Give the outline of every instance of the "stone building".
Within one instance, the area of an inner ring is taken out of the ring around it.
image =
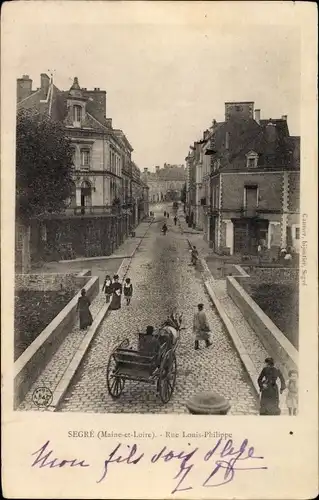
[[[153,203],[156,202],[180,200],[181,192],[185,184],[187,173],[184,165],[173,165],[165,163],[163,169],[156,165],[155,172],[148,171],[148,168],[144,168],[144,172],[142,174],[142,178],[149,188],[149,201]]]
[[[255,254],[260,242],[276,255],[280,247],[290,246],[295,252],[299,252],[300,227],[299,221],[300,175],[300,137],[290,137],[286,115],[278,119],[260,119],[260,110],[254,110],[254,102],[225,103],[225,121],[220,123],[215,122],[200,142],[200,151],[194,161],[192,154],[188,155],[189,168],[201,172],[204,155],[208,157],[206,161],[206,175],[196,174],[200,183],[196,185],[196,208],[204,214],[195,218],[195,222],[216,252],[232,254]],[[210,170],[210,181],[207,187],[207,173],[208,163]],[[188,210],[195,210],[189,205]]]
[[[131,156],[133,148],[122,130],[114,129],[112,125],[112,119],[106,117],[106,91],[96,88],[92,90],[81,88],[76,76],[69,91],[60,91],[46,74],[41,74],[41,88],[32,91],[32,81],[27,74],[17,80],[17,109],[34,109],[64,123],[67,135],[71,138],[74,154],[74,186],[73,193],[69,206],[72,213],[102,213],[116,201],[120,204],[133,203],[130,198],[132,177]]]
[[[71,139],[73,150],[73,191],[66,214],[70,216],[113,217],[116,208],[117,222],[111,221],[112,233],[110,251],[114,249],[140,220],[148,214],[148,189],[140,177],[140,171],[131,158],[133,148],[122,130],[112,128],[112,119],[106,117],[106,91],[96,88],[92,90],[81,88],[76,76],[70,89],[66,91],[59,90],[47,74],[41,74],[41,85],[37,90],[32,90],[32,81],[27,74],[17,80],[17,110],[28,109],[43,113],[64,124],[67,136]],[[16,252],[17,261],[21,261],[21,267],[26,270],[32,254],[32,247],[36,248],[46,237],[47,222],[41,228],[42,236],[38,237],[37,232],[31,228],[21,228],[17,223]],[[86,223],[88,227],[91,222],[87,219]],[[32,246],[32,240],[37,242]],[[135,189],[136,182],[139,187]],[[93,224],[98,224],[97,219]]]

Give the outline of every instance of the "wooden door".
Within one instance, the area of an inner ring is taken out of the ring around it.
[[[249,236],[248,227],[247,223],[235,223],[234,226],[234,253],[246,253],[248,250],[248,238]]]

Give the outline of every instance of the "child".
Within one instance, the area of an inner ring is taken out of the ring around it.
[[[288,382],[287,383],[287,388],[288,390],[286,402],[288,408],[289,414],[290,415],[297,415],[298,403],[298,374],[297,370],[290,370],[288,374],[289,378]]]
[[[126,278],[124,288],[124,295],[126,298],[127,306],[130,304],[132,296],[133,291],[133,287],[130,278]]]
[[[110,276],[111,275],[106,275],[102,289],[102,293],[104,290],[105,294],[106,302],[107,304],[110,300],[112,293],[112,282]]]
[[[79,311],[80,327],[81,331],[87,329],[87,327],[92,325],[93,321],[93,319],[89,308],[90,304],[90,300],[87,298],[86,294],[86,290],[83,288],[81,291],[81,296],[78,300],[77,307],[77,311]]]

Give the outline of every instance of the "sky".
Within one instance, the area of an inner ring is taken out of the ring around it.
[[[15,46],[12,55],[12,66],[16,79],[27,73],[33,80],[34,88],[40,85],[40,73],[53,71],[55,85],[64,90],[70,88],[74,76],[78,76],[80,85],[89,89],[99,87],[107,91],[107,116],[113,118],[113,126],[123,130],[134,149],[133,159],[142,170],[145,166],[151,169],[165,162],[183,164],[191,143],[199,139],[215,118],[218,122],[224,120],[224,102],[229,101],[255,101],[255,108],[261,109],[261,118],[276,118],[287,115],[291,135],[300,135],[300,33],[294,25],[259,23],[245,24],[243,17],[239,23],[226,24],[197,22],[166,22],[164,17],[155,23],[148,21],[138,23],[118,13],[116,23],[107,21],[107,15],[98,23],[90,24],[70,16],[60,24],[33,20],[19,35],[21,42]]]

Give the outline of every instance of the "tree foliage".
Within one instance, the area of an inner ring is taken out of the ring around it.
[[[64,127],[62,123],[54,121],[47,116],[33,111],[22,110],[18,112],[17,121],[16,146],[16,204],[17,214],[21,217],[28,218],[54,212],[60,212],[66,207],[66,203],[72,192],[72,160],[73,154],[70,141],[66,136]]]
[[[186,203],[186,182],[183,186],[183,187],[181,191],[181,201],[182,203]]]

